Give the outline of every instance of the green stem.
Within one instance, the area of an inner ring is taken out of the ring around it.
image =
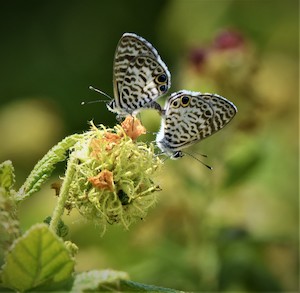
[[[74,159],[71,155],[70,157],[64,179],[59,195],[56,207],[55,207],[51,220],[50,225],[50,229],[52,229],[56,234],[59,222],[59,221],[64,212],[65,204],[66,200],[68,199],[69,193],[70,184],[71,184],[76,168],[75,169]]]

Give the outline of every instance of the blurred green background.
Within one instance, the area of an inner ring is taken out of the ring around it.
[[[81,106],[81,102],[103,98],[87,89],[90,84],[112,95],[112,66],[115,48],[123,32],[135,32],[148,40],[156,47],[172,74],[172,92],[181,89],[218,93],[234,102],[238,108],[238,114],[226,128],[204,141],[187,150],[213,167],[213,172],[207,169],[197,161],[187,156],[177,161],[166,160],[162,174],[156,179],[162,189],[157,206],[151,210],[145,220],[134,225],[127,231],[112,225],[102,239],[97,228],[82,220],[75,211],[64,217],[70,229],[70,239],[80,247],[77,259],[77,271],[108,268],[127,271],[135,281],[189,291],[268,292],[298,292],[299,262],[298,141],[299,55],[299,4],[297,0],[267,1],[218,0],[214,1],[179,0],[161,1],[9,1],[1,3],[0,16],[1,45],[0,50],[0,160],[11,159],[16,169],[19,187],[35,164],[49,148],[67,135],[87,130],[89,120],[111,126],[116,123],[115,115],[107,111],[103,103]],[[63,163],[43,189],[21,205],[20,217],[23,230],[51,214],[56,200],[54,192],[49,186],[65,171]],[[155,112],[146,111],[140,116],[148,131],[159,130],[159,117]],[[149,134],[146,139],[154,140],[156,136]],[[208,154],[208,158],[201,158],[200,153]]]

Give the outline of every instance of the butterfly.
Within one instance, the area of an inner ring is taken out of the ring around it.
[[[161,59],[156,49],[145,39],[133,33],[124,33],[118,43],[114,57],[113,72],[113,82],[114,98],[107,104],[107,108],[112,112],[116,113],[118,118],[124,117],[128,115],[135,115],[141,110],[147,108],[154,108],[161,112],[161,106],[155,101],[167,92],[171,85],[171,75],[166,65]]]
[[[161,112],[162,118],[161,127],[156,137],[156,142],[161,151],[172,159],[178,159],[184,155],[182,151],[183,149],[196,143],[210,136],[221,129],[230,122],[237,112],[237,108],[233,103],[221,96],[216,94],[204,93],[181,90],[170,95],[166,102],[164,109]]]

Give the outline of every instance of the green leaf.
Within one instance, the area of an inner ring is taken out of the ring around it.
[[[120,284],[120,291],[127,292],[166,292],[170,293],[183,292],[185,291],[180,291],[173,289],[167,288],[151,285],[144,284],[126,280],[122,280]]]
[[[80,273],[76,275],[73,286],[71,292],[106,292],[110,291],[115,292],[144,292],[142,291],[151,292],[181,292],[172,289],[143,284],[134,282],[128,280],[128,273],[110,270],[97,271],[95,270],[88,272]]]
[[[68,234],[69,233],[69,229],[67,225],[60,219],[59,218],[59,222],[56,230],[56,235],[57,235],[62,238],[64,239]],[[49,215],[43,222],[49,226],[51,221],[51,217]]]
[[[50,176],[55,168],[55,165],[60,162],[65,160],[67,157],[67,152],[79,139],[84,136],[81,134],[75,134],[67,137],[60,142],[49,150],[47,154],[37,163],[25,182],[19,190],[16,196],[16,200],[20,201],[28,197],[35,192],[39,191],[41,186]]]
[[[15,179],[14,168],[11,161],[9,160],[6,161],[0,164],[0,189],[2,188],[7,192],[9,192],[12,188],[15,182]]]
[[[94,271],[85,272],[77,274],[73,285],[72,292],[86,292],[84,291],[92,292],[96,292],[104,290],[109,292],[111,289],[119,287],[120,283],[120,280],[124,280],[128,279],[127,273],[110,270],[106,270],[98,271],[94,270]]]
[[[9,248],[15,240],[20,236],[19,223],[16,204],[8,194],[0,191],[0,268],[4,262],[4,257]]]
[[[14,168],[11,161],[8,160],[0,164],[0,268],[3,264],[4,260],[4,255],[15,239],[19,237],[19,223],[17,213],[17,207],[13,197],[16,193],[12,186],[15,184],[15,179]]]
[[[69,278],[74,269],[74,261],[70,255],[62,240],[51,231],[46,224],[38,224],[34,226],[21,237],[16,240],[6,258],[1,275],[2,283],[3,286],[15,289],[20,291],[24,291],[41,285],[47,282],[50,283],[58,283]]]

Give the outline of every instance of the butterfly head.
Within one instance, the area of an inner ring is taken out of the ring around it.
[[[112,100],[106,104],[108,110],[112,112],[117,114],[116,120],[120,121],[125,117],[128,115],[132,115],[136,114],[132,111],[126,110],[119,107],[117,107],[116,102],[115,100]]]
[[[176,160],[183,157],[184,155],[182,151],[177,151],[173,153],[170,157],[171,159]]]
[[[109,111],[114,112],[116,112],[116,107],[115,100],[112,100],[106,104],[107,107]]]

